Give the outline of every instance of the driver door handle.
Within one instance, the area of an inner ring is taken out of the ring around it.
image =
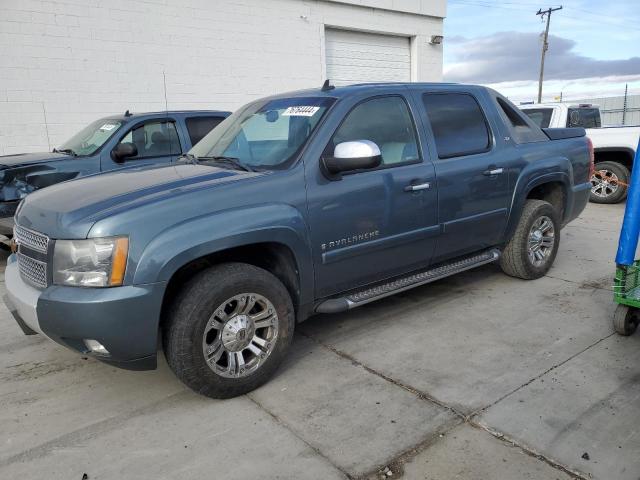
[[[503,168],[497,168],[493,169],[487,170],[483,172],[483,175],[488,176],[496,175],[501,174],[505,171],[504,170]]]
[[[405,186],[404,189],[405,192],[411,192],[424,190],[429,189],[432,185],[428,182],[424,182],[426,183],[417,184],[413,184]]]

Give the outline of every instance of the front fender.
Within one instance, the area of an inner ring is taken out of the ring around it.
[[[313,293],[313,276],[312,261],[307,235],[308,229],[300,212],[290,205],[278,204],[264,205],[225,211],[203,217],[197,217],[176,225],[164,231],[147,244],[136,265],[133,280],[133,284],[141,284],[168,281],[179,268],[196,259],[227,249],[259,243],[279,243],[289,248],[295,257],[299,271],[301,303],[313,300],[307,297]]]

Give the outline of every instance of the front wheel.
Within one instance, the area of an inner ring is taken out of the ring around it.
[[[167,324],[163,332],[163,343],[168,364],[179,379],[194,391],[213,398],[229,398],[249,392],[266,382],[274,373],[285,356],[291,342],[295,323],[293,305],[288,292],[282,283],[269,272],[248,264],[230,263],[212,267],[198,274],[188,282],[172,304]]]
[[[546,274],[554,262],[559,247],[560,235],[560,224],[557,211],[551,204],[544,200],[526,200],[523,211],[515,232],[505,248],[500,261],[500,266],[505,273],[511,276],[528,280],[540,278]]]
[[[607,161],[595,164],[595,171],[591,181],[592,186],[590,194],[590,201],[594,203],[607,204],[613,204],[618,203],[625,199],[627,195],[627,189],[630,177],[630,173],[626,166],[619,163]]]

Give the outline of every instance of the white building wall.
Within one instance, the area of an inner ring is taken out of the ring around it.
[[[254,98],[284,91],[321,85],[325,75],[324,40],[325,26],[409,36],[412,44],[412,81],[440,81],[442,76],[442,47],[428,44],[430,35],[441,34],[445,0],[195,0],[0,0],[0,154],[45,150],[59,144],[89,122],[102,116],[120,112],[160,110],[165,108],[163,71],[166,77],[168,109],[234,109]]]

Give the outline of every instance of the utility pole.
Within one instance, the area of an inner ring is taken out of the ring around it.
[[[628,106],[628,84],[625,84],[625,91],[623,105],[622,125],[626,125],[626,114]]]
[[[544,69],[545,55],[548,48],[548,37],[550,24],[550,20],[552,12],[560,10],[563,8],[562,6],[554,8],[549,8],[546,10],[539,9],[536,15],[540,15],[543,20],[546,15],[546,26],[543,39],[541,58],[540,72],[538,90],[538,103],[541,103],[542,99],[542,86],[544,74]]]

